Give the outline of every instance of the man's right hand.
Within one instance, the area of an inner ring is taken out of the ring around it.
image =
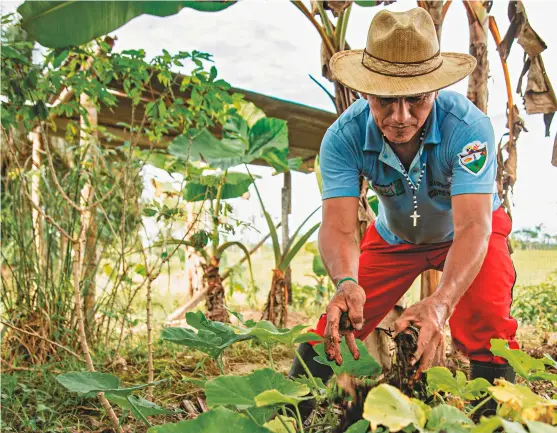
[[[355,360],[359,359],[360,355],[356,345],[353,330],[361,330],[364,322],[363,317],[363,309],[366,298],[365,292],[362,287],[351,281],[342,282],[337,291],[330,301],[327,307],[327,322],[324,335],[325,352],[328,359],[334,360],[339,367],[342,363],[342,358],[340,350],[340,345],[343,334],[345,336],[347,345]],[[342,313],[346,313],[354,329],[338,329]]]

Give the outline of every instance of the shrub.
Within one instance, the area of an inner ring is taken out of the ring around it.
[[[544,282],[537,285],[519,286],[515,291],[515,298],[513,302],[512,312],[513,316],[523,323],[530,324],[548,331],[557,331],[557,272],[555,272]]]

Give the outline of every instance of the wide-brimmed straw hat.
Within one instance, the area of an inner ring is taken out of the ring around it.
[[[435,26],[429,13],[422,8],[418,7],[405,12],[392,12],[384,9],[375,15],[370,25],[365,49],[349,50],[336,53],[330,60],[330,68],[335,78],[344,85],[358,92],[385,97],[398,97],[422,94],[445,88],[463,79],[473,71],[476,65],[476,59],[468,54],[447,52],[440,52]]]

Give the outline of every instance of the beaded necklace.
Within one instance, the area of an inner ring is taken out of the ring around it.
[[[413,218],[413,226],[416,227],[417,225],[417,220],[420,216],[417,212],[417,199],[416,195],[419,188],[424,175],[426,166],[426,162],[423,163],[420,174],[418,180],[416,184],[414,184],[400,160],[398,159],[399,164],[402,172],[412,192],[413,198],[413,203],[414,213],[409,217]],[[425,127],[422,131],[420,138],[420,144],[419,148],[421,148],[423,144],[425,135]]]

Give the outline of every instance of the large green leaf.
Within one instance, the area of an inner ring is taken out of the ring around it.
[[[426,415],[423,410],[421,405],[414,400],[409,398],[396,388],[387,384],[381,384],[370,391],[365,401],[364,405],[363,418],[369,421],[373,432],[381,425],[389,428],[389,431],[396,432],[412,424],[416,427],[423,428],[426,421]]]
[[[289,405],[296,406],[308,398],[304,398],[292,395],[287,395],[275,389],[273,390],[267,390],[255,397],[255,400],[257,407],[273,406],[277,406]]]
[[[363,419],[358,421],[347,429],[345,433],[367,433],[368,430],[370,426],[370,423],[366,420]]]
[[[470,431],[464,426],[472,426],[474,425],[473,421],[455,407],[443,404],[433,408],[428,418],[427,424],[426,426],[428,431],[438,432],[443,431],[454,433],[466,433]]]
[[[222,185],[221,199],[230,199],[240,197],[248,191],[250,186],[253,182],[252,177],[248,174],[236,172],[227,172],[229,173],[204,175],[193,179],[187,182],[184,191],[184,199],[191,202],[200,201],[207,199],[212,200],[217,197],[219,185]]]
[[[31,1],[27,0],[17,9],[22,17],[22,26],[30,36],[44,46],[54,48],[84,44],[95,38],[106,34],[115,30],[134,18],[143,14],[153,15],[163,17],[176,14],[184,7],[195,9],[201,11],[218,11],[234,5],[235,1]]]
[[[161,333],[161,338],[174,343],[197,349],[209,355],[214,359],[218,358],[226,348],[235,342],[252,338],[248,336],[236,334],[233,328],[225,324],[207,319],[201,311],[186,313],[186,319],[188,324],[198,331],[185,328],[164,328]]]
[[[428,386],[431,391],[441,391],[450,393],[455,396],[460,397],[464,399],[471,400],[479,398],[485,395],[491,385],[485,378],[478,378],[468,381],[463,372],[457,371],[454,377],[451,371],[444,367],[437,366],[426,371]]]
[[[278,329],[269,321],[263,320],[248,328],[236,327],[236,332],[241,335],[254,338],[263,344],[281,343],[287,346],[292,346],[295,344],[310,341],[319,341],[323,338],[316,334],[303,332],[308,327],[305,325],[299,324],[290,329]]]
[[[143,418],[141,417],[146,417],[163,414],[174,414],[179,411],[176,411],[165,409],[149,401],[137,396],[131,395],[126,398],[122,396],[110,394],[106,394],[107,399],[111,402],[119,406],[120,408],[130,410],[138,420]]]
[[[147,433],[244,433],[273,433],[265,427],[260,426],[254,421],[245,415],[218,406],[217,408],[201,414],[194,419],[190,420],[156,426],[149,428]]]
[[[526,421],[526,424],[530,433],[557,433],[557,428],[556,426],[552,426],[548,424],[536,421]]]
[[[373,377],[379,375],[382,371],[381,367],[373,357],[369,353],[363,342],[356,338],[356,343],[361,357],[356,361],[349,350],[344,338],[343,339],[340,347],[343,361],[341,366],[338,366],[334,360],[332,361],[327,360],[325,353],[324,344],[318,344],[314,346],[314,349],[319,356],[314,358],[319,363],[330,366],[336,375],[339,375],[345,373],[355,376],[369,376]]]
[[[550,373],[545,371],[545,366],[548,360],[547,358],[543,359],[536,359],[521,350],[516,350],[510,349],[506,340],[500,339],[491,339],[491,352],[495,355],[505,358],[517,373],[522,377],[531,381],[538,380],[557,380],[557,374]]]
[[[241,410],[247,410],[259,423],[264,423],[267,419],[274,411],[268,408],[257,408],[256,405],[255,397],[266,391],[273,390],[279,391],[290,396],[302,396],[309,393],[309,388],[304,385],[285,378],[283,375],[271,369],[265,368],[266,369],[257,370],[251,374],[243,377],[237,376],[222,376],[207,382],[205,386],[205,392],[207,399],[207,403],[209,407],[224,406],[231,406]]]
[[[120,388],[120,381],[118,377],[110,374],[98,372],[68,372],[56,376],[56,380],[67,389],[72,392],[84,394],[103,392],[126,397],[136,390],[149,386],[149,384],[144,384],[126,388]]]
[[[221,141],[206,129],[202,131],[193,138],[186,135],[181,135],[174,139],[167,149],[171,154],[182,159],[196,161],[201,160],[213,167],[225,170],[231,167],[250,162],[256,159],[263,159],[271,166],[279,171],[283,171],[289,168],[287,159],[288,147],[288,130],[286,122],[280,119],[262,117],[250,128],[246,120],[239,116],[232,116],[223,127]]]
[[[482,418],[480,423],[473,428],[470,432],[473,433],[492,433],[496,431],[501,431],[498,429],[503,428],[504,433],[527,433],[523,426],[519,423],[506,420],[499,416],[495,416],[488,418]]]

